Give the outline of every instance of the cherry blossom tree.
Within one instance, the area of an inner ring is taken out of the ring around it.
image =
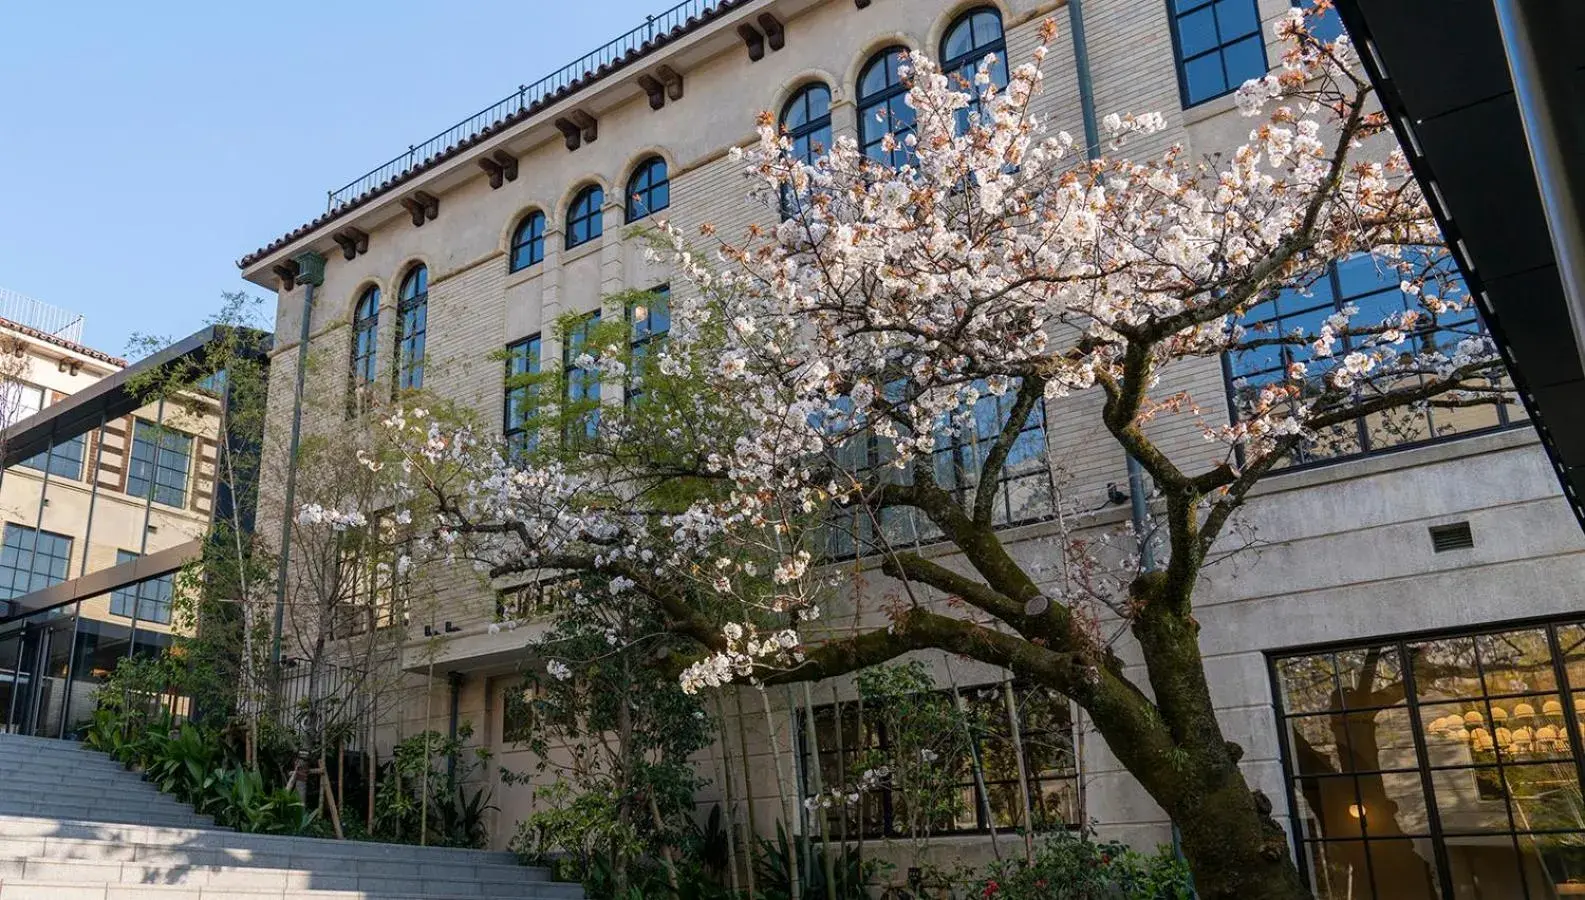
[[[1277,71],[1238,90],[1239,108],[1258,121],[1247,143],[1228,155],[1197,158],[1178,145],[1150,158],[1128,159],[1125,142],[1162,129],[1159,115],[1107,117],[1114,155],[1093,159],[1035,112],[1044,49],[997,85],[988,61],[971,85],[918,56],[908,61],[913,130],[887,141],[905,163],[877,163],[843,138],[813,165],[800,160],[768,115],[742,158],[756,197],[785,220],[738,237],[666,231],[660,252],[682,275],[665,346],[636,360],[620,329],[589,338],[576,364],[612,384],[643,385],[643,403],[536,406],[539,448],[512,454],[484,431],[432,410],[398,410],[385,422],[404,473],[401,503],[426,505],[441,524],[421,552],[477,564],[492,577],[599,570],[607,587],[644,598],[664,625],[623,640],[648,643],[690,692],[738,681],[762,685],[842,676],[915,651],[943,651],[994,665],[1072,698],[1131,775],[1174,820],[1204,898],[1306,897],[1269,799],[1248,784],[1217,718],[1200,652],[1193,600],[1206,564],[1238,544],[1237,516],[1261,478],[1360,427],[1388,427],[1398,413],[1491,406],[1509,399],[1496,356],[1442,252],[1442,239],[1344,38],[1321,42],[1297,11],[1276,26],[1287,50]],[[1097,416],[1107,438],[1139,463],[1154,485],[1147,534],[1108,535],[1058,495],[1058,535],[1036,559],[1009,549],[993,489],[1026,450],[1030,422],[1061,431],[1071,416]],[[1364,260],[1399,283],[1406,305],[1384,316],[1347,307],[1305,327],[1266,328],[1259,308],[1280,292],[1308,292],[1340,262]],[[1176,388],[1172,373],[1234,354],[1281,351],[1287,365],[1259,384],[1235,384],[1236,415]],[[897,586],[871,609],[837,606],[840,572],[821,564],[835,526]],[[1206,439],[1192,449],[1160,437],[1159,421],[1195,421]],[[954,552],[922,554],[895,522]],[[943,471],[943,449],[974,444]],[[1125,672],[1124,658],[1142,661],[1145,684]],[[537,377],[547,399],[561,373]]]

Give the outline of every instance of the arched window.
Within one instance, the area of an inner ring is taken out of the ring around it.
[[[544,243],[546,218],[542,211],[535,210],[524,217],[514,232],[511,245],[509,271],[515,272],[541,262],[544,257]]]
[[[781,128],[791,141],[793,157],[810,165],[826,153],[832,144],[831,91],[827,84],[816,82],[805,86],[793,95],[782,109],[779,121]],[[781,198],[781,211],[783,218],[791,218],[802,204],[795,201],[790,186],[784,186]]]
[[[793,95],[781,111],[780,124],[792,143],[794,156],[803,162],[812,163],[832,145],[831,92],[827,85],[816,82],[806,86]]]
[[[902,142],[912,133],[915,121],[915,112],[906,102],[907,89],[898,72],[905,63],[906,48],[895,46],[881,51],[868,62],[860,75],[858,95],[859,132],[861,149],[868,156],[877,161],[898,167],[909,160],[912,154]],[[895,135],[898,147],[888,152],[883,142],[888,134]]]
[[[372,285],[364,290],[356,304],[353,319],[351,362],[352,387],[354,391],[362,391],[374,383],[377,369],[377,336],[380,293],[378,288]]]
[[[566,235],[566,248],[571,249],[601,236],[603,229],[602,213],[603,201],[603,190],[597,185],[591,185],[582,189],[575,197],[568,211]]]
[[[427,317],[427,268],[420,263],[410,270],[401,283],[397,308],[397,386],[399,390],[422,388]]]
[[[631,223],[669,207],[669,180],[666,162],[660,156],[653,156],[638,165],[628,182],[626,202],[626,222]]]
[[[943,38],[940,54],[942,71],[950,77],[955,74],[963,80],[953,88],[969,91],[975,98],[968,109],[959,114],[960,128],[966,128],[969,110],[977,111],[980,88],[974,83],[979,67],[987,55],[995,54],[996,60],[989,73],[994,84],[1000,88],[1005,88],[1009,80],[1006,57],[1007,51],[1001,16],[994,7],[980,7],[965,12],[954,21]]]

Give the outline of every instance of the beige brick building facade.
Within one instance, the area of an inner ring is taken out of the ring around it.
[[[297,254],[312,249],[330,258],[309,321],[312,396],[337,399],[350,389],[358,302],[377,289],[376,370],[388,374],[397,348],[401,286],[419,265],[427,272],[424,387],[501,420],[504,348],[537,334],[545,366],[562,359],[551,324],[561,314],[595,312],[614,291],[682,286],[665,267],[645,261],[643,237],[629,236],[623,195],[636,166],[658,155],[669,173],[670,207],[659,213],[690,235],[709,222],[728,235],[776,220],[777,211],[745,200],[747,185],[727,150],[752,142],[758,114],[778,111],[811,83],[828,87],[833,134],[859,137],[859,75],[878,52],[895,46],[937,54],[950,29],[978,10],[999,19],[1011,63],[1027,61],[1047,18],[1057,23],[1038,108],[1059,128],[1083,134],[1083,90],[1092,88],[1095,111],[1162,112],[1170,127],[1128,151],[1139,156],[1181,141],[1196,155],[1230,150],[1250,132],[1228,94],[1203,86],[1208,51],[1234,82],[1252,74],[1238,68],[1243,17],[1256,21],[1263,43],[1290,0],[1088,0],[1078,52],[1073,4],[1028,0],[740,0],[658,42],[401,176],[242,260],[246,278],[280,293],[270,395],[272,448],[290,422],[305,308],[303,286],[282,287]],[[1289,673],[1295,658],[1336,671],[1361,646],[1407,655],[1424,640],[1466,641],[1465,632],[1540,633],[1571,672],[1566,641],[1585,581],[1585,544],[1532,434],[1509,411],[1435,425],[1391,453],[1360,453],[1272,477],[1250,507],[1260,547],[1210,571],[1198,598],[1202,646],[1227,735],[1243,746],[1247,777],[1272,798],[1314,885],[1357,876],[1370,847],[1410,847],[1430,875],[1377,876],[1377,896],[1426,896],[1428,880],[1536,881],[1545,870],[1561,885],[1573,879],[1522,826],[1447,828],[1472,808],[1503,801],[1476,777],[1456,785],[1422,771],[1485,771],[1438,743],[1447,736],[1417,711],[1404,721],[1396,756],[1378,753],[1378,767],[1412,774],[1383,778],[1401,811],[1422,782],[1427,785],[1392,837],[1348,832],[1334,796],[1350,766],[1333,747],[1334,771],[1312,772],[1296,748],[1304,728],[1282,717],[1327,709],[1302,707]],[[496,598],[470,574],[430,571],[417,577],[435,605],[409,624],[402,658],[414,689],[390,735],[446,726],[455,671],[460,715],[505,766],[528,770],[527,754],[503,739],[503,696],[529,658],[526,632],[490,634]],[[1170,840],[1169,823],[1078,716],[1073,777],[1061,800],[1076,820],[1145,847]],[[1123,455],[1105,433],[1092,395],[1046,409],[1046,454],[1089,508],[1106,507],[1108,483],[1127,484]],[[1210,361],[1183,365],[1169,377],[1205,411],[1227,408],[1227,371]],[[566,229],[573,200],[590,184],[603,189],[603,236],[569,248]],[[763,825],[779,818],[762,718],[749,717],[751,753],[759,753],[756,820]],[[528,787],[497,784],[495,842],[503,845],[532,804]],[[1020,557],[1051,556],[1051,525],[1033,521],[1008,527],[1009,542]],[[535,210],[544,213],[543,259],[517,269],[514,234]],[[943,682],[967,687],[998,684],[1001,674],[956,660],[929,658]],[[1204,443],[1199,425],[1188,415],[1154,422],[1157,438],[1185,454]],[[984,815],[944,845],[968,861],[991,853]],[[340,414],[308,415],[307,432],[345,427]],[[1566,701],[1566,683],[1509,690]],[[817,703],[853,693],[845,680],[816,687]],[[262,530],[279,529],[281,509],[265,500]],[[866,570],[863,589],[884,594],[885,578]],[[1096,512],[1096,525],[1121,522],[1126,508]],[[763,35],[757,59],[739,26]],[[1578,792],[1578,771],[1561,774],[1561,790]],[[784,30],[780,41],[767,36],[766,13]],[[1221,16],[1206,38],[1201,14]],[[682,96],[663,90],[680,75]],[[1565,742],[1558,758],[1578,759]]]

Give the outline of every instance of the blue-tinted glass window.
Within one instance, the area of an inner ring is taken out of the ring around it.
[[[1345,312],[1349,328],[1374,328],[1390,317],[1412,310],[1424,317],[1420,302],[1401,291],[1402,272],[1365,253],[1338,262],[1305,288],[1287,288],[1251,307],[1238,323],[1246,330],[1242,343],[1249,346],[1227,355],[1231,399],[1235,415],[1248,408],[1265,386],[1287,382],[1287,368],[1294,363],[1306,365],[1305,383],[1298,387],[1305,398],[1321,392],[1324,378],[1351,352],[1365,347],[1374,334],[1342,335],[1330,356],[1317,356],[1310,345],[1328,319]],[[1300,450],[1294,461],[1304,463],[1364,454],[1441,437],[1504,426],[1523,414],[1517,407],[1484,405],[1459,408],[1406,408],[1367,417],[1326,430]],[[1462,312],[1444,314],[1406,331],[1406,339],[1395,348],[1405,363],[1420,352],[1450,348],[1463,339],[1481,335],[1484,329],[1460,281],[1454,278],[1446,255],[1423,263],[1423,268],[1447,276],[1444,298],[1464,305]],[[1493,385],[1506,381],[1500,367],[1491,374]],[[1388,388],[1407,386],[1416,376],[1406,376],[1404,383],[1383,385]]]
[[[990,449],[1011,417],[1017,394],[1016,384],[1000,396],[992,395],[980,384],[981,395],[971,407],[937,423],[933,473],[938,484],[955,495],[961,504],[970,504],[981,490],[993,491],[993,522],[998,526],[1040,520],[1053,514],[1054,493],[1047,464],[1044,407],[1038,402],[1024,421],[995,484],[981,486],[978,481]],[[868,554],[881,545],[881,539],[894,546],[925,542],[939,538],[939,531],[926,518],[912,510],[892,508],[871,512],[857,505],[836,507],[828,529],[827,554],[834,558]],[[907,480],[909,473],[886,466],[897,457],[893,441],[870,433],[862,433],[838,449],[839,464],[850,471],[864,473],[882,472],[886,479]],[[887,387],[888,400],[902,401],[900,382]]]
[[[3,543],[0,547],[0,599],[11,599],[61,583],[66,579],[72,550],[72,540],[70,536],[35,529],[14,523],[5,523]]]
[[[1192,106],[1235,90],[1247,80],[1264,76],[1267,66],[1256,0],[1170,0],[1174,40],[1179,66],[1180,87],[1184,107]]]
[[[397,389],[402,390],[420,389],[423,385],[427,323],[427,266],[417,265],[404,277],[399,292],[397,311]]]
[[[110,603],[110,614],[135,619],[139,621],[170,624],[174,575],[167,574],[120,588],[112,592]],[[117,549],[117,565],[134,561],[141,556],[137,552]]]
[[[913,157],[905,142],[913,132],[916,112],[906,103],[907,88],[899,71],[906,63],[906,49],[892,46],[873,57],[860,75],[858,101],[860,143],[862,151],[872,159],[895,167],[904,165]],[[887,135],[895,136],[897,147],[887,151],[885,144]]]
[[[537,433],[529,427],[529,420],[535,415],[536,386],[524,382],[541,371],[541,338],[536,335],[507,346],[506,385],[503,416],[503,431],[510,454],[520,456],[537,446]]]
[[[82,481],[84,460],[86,451],[86,436],[79,435],[54,446],[52,450],[40,453],[21,462],[17,465],[40,471],[47,471],[51,476]]]
[[[135,419],[127,483],[127,494],[138,497],[151,497],[156,502],[171,506],[182,506],[185,501],[193,438],[187,434],[140,419]]]
[[[780,124],[792,145],[792,154],[795,159],[806,164],[813,164],[830,149],[833,138],[831,112],[831,90],[824,83],[812,83],[797,91],[784,106],[780,118]],[[799,205],[789,189],[784,188],[781,199],[781,211],[784,218],[791,217]]]
[[[983,7],[962,14],[949,28],[943,40],[941,50],[942,70],[960,81],[952,87],[970,92],[974,98],[969,107],[959,113],[959,129],[966,129],[970,112],[978,111],[980,88],[974,83],[980,66],[988,55],[995,54],[996,60],[989,73],[994,84],[1004,89],[1009,80],[1006,43],[1000,14],[995,8]]]
[[[566,240],[566,248],[571,249],[601,236],[603,232],[603,191],[599,186],[591,185],[584,188],[576,195],[568,213]]]
[[[629,180],[626,201],[626,221],[631,223],[669,207],[669,182],[667,166],[663,159],[657,156],[647,159],[638,166]]]
[[[515,272],[541,262],[544,257],[544,247],[546,219],[543,212],[536,210],[525,216],[514,232],[511,249],[509,270]]]
[[[579,365],[579,357],[588,352],[593,329],[599,324],[600,314],[595,312],[582,319],[566,336],[563,349],[564,401],[570,412],[578,413],[575,418],[569,418],[565,427],[564,440],[571,442],[596,436],[600,419],[599,403],[601,396],[599,368]]]
[[[378,287],[370,286],[363,291],[354,310],[351,362],[352,385],[354,392],[365,390],[375,382],[377,367],[377,339],[380,296]]]
[[[625,402],[632,404],[642,402],[646,389],[644,379],[650,360],[662,347],[670,324],[669,299],[669,286],[662,286],[652,290],[646,300],[633,306],[628,311],[631,329],[631,361]]]

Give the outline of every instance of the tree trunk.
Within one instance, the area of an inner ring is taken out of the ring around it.
[[[1271,806],[1264,794],[1251,791],[1236,768],[1216,787],[1187,799],[1172,815],[1182,834],[1182,850],[1194,876],[1194,882],[1201,900],[1310,900],[1312,895],[1302,884],[1289,851],[1285,834],[1270,816]]]

